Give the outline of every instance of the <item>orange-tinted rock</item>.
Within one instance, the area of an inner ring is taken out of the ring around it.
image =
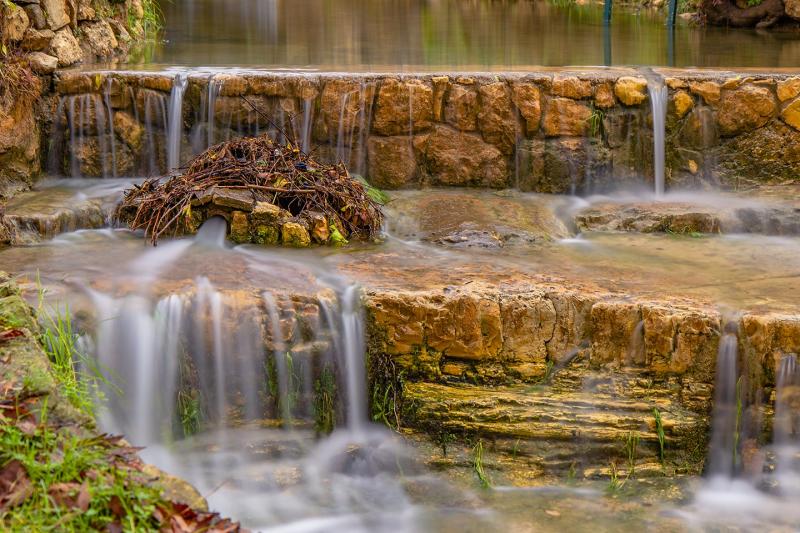
[[[511,90],[505,82],[496,82],[479,87],[480,109],[478,116],[478,125],[484,139],[488,142],[496,146],[505,154],[511,154],[516,144],[517,132],[517,124],[513,109],[511,97]]]
[[[394,189],[401,188],[414,182],[417,174],[417,165],[411,140],[408,136],[387,137],[371,136],[368,142],[368,177],[371,183],[377,187],[387,189]]]
[[[590,117],[592,113],[589,107],[583,104],[570,99],[562,98],[551,98],[546,103],[543,124],[545,135],[550,136],[584,136],[588,130]]]
[[[380,84],[373,119],[373,132],[382,135],[397,135],[421,132],[430,128],[433,120],[433,91],[431,86],[417,79],[402,81],[392,78],[387,78]]]
[[[448,185],[478,185],[487,187],[498,188],[506,186],[508,177],[508,165],[504,156],[497,148],[483,141],[479,135],[459,132],[445,126],[437,126],[427,139],[423,148],[428,169],[433,184]]]
[[[777,114],[777,104],[772,93],[768,88],[746,85],[738,89],[724,92],[718,105],[718,122],[722,136],[734,136],[763,126]]]
[[[462,85],[456,84],[450,90],[444,109],[444,120],[449,124],[462,131],[477,131],[478,104],[478,97],[477,92],[473,89]]]
[[[532,135],[538,131],[542,113],[541,108],[541,97],[539,88],[536,85],[528,83],[515,83],[512,87],[512,100],[525,122],[525,129],[528,135]]]

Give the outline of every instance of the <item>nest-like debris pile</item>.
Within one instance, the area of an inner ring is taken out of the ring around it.
[[[194,158],[182,172],[166,178],[150,179],[128,191],[117,212],[117,217],[128,222],[130,229],[145,231],[155,245],[161,236],[195,232],[201,220],[197,220],[197,206],[201,206],[219,190],[252,199],[252,205],[271,204],[298,222],[308,219],[306,213],[324,217],[324,223],[336,236],[367,240],[379,236],[382,220],[380,204],[365,184],[351,177],[344,164],[326,165],[319,163],[292,143],[280,144],[264,136],[236,139],[216,145]],[[207,211],[207,216],[213,216],[214,211]]]

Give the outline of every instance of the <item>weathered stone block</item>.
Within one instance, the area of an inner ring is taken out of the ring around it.
[[[589,127],[589,122],[592,112],[588,106],[570,99],[562,98],[551,98],[546,103],[543,125],[543,129],[546,136],[585,136]]]
[[[391,189],[401,188],[414,182],[417,174],[417,164],[412,143],[412,139],[407,136],[387,137],[371,136],[368,142],[368,176],[372,184],[380,188]]]
[[[433,91],[431,87],[420,80],[416,79],[401,81],[394,78],[388,78],[382,82],[378,91],[373,120],[373,129],[376,134],[388,136],[406,134],[425,131],[431,127],[433,119]]]
[[[777,114],[777,104],[772,93],[768,88],[746,85],[738,89],[724,92],[718,105],[718,121],[720,132],[723,136],[734,136],[763,126]]]
[[[506,186],[508,178],[508,165],[504,156],[497,148],[485,142],[478,135],[459,132],[444,126],[437,126],[430,135],[422,148],[429,173],[433,184],[450,185],[477,185],[498,188]]]

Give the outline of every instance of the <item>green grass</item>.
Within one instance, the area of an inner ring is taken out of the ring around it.
[[[629,476],[635,473],[636,457],[639,440],[639,437],[638,433],[632,431],[627,434],[625,445],[625,449],[628,461],[629,469]]]
[[[592,137],[597,136],[602,132],[603,125],[603,120],[605,117],[605,113],[601,110],[596,108],[592,108],[592,113],[589,118],[589,126]]]
[[[188,437],[199,432],[201,427],[202,415],[201,402],[198,394],[188,391],[180,390],[177,395],[177,404],[178,416],[183,436]]]
[[[656,433],[659,445],[659,459],[663,466],[665,460],[665,435],[662,418],[660,412],[657,408],[653,408],[653,413],[655,421]]]
[[[335,426],[335,408],[336,386],[335,377],[333,372],[329,366],[324,366],[321,371],[315,383],[315,428],[318,433],[323,434],[327,434],[332,432]]]
[[[127,531],[158,531],[158,524],[154,517],[157,503],[162,500],[159,489],[145,485],[134,470],[116,467],[107,442],[102,437],[82,439],[64,431],[55,431],[42,425],[31,435],[10,424],[0,426],[0,463],[3,469],[12,467],[17,460],[24,470],[29,484],[29,495],[18,505],[0,514],[0,528],[11,531],[41,531],[80,532],[105,529],[115,523]],[[75,506],[57,505],[52,493],[60,489],[69,491],[75,500],[80,500],[79,495],[82,491],[85,503]]]
[[[484,450],[482,440],[479,440],[473,449],[474,456],[473,457],[473,467],[483,488],[491,488],[492,484],[487,476],[484,468],[483,459]]]
[[[157,38],[158,34],[163,30],[164,24],[164,18],[163,13],[159,5],[158,0],[142,0],[143,14],[143,18],[141,22],[143,33],[141,37],[145,40],[151,41]],[[129,10],[127,14],[129,28],[133,29],[137,21],[136,20],[133,13]]]
[[[100,392],[97,386],[98,380],[102,379],[100,373],[96,371],[94,363],[90,358],[79,350],[77,344],[79,336],[74,330],[69,310],[67,307],[64,313],[58,313],[54,315],[44,310],[40,311],[40,315],[45,321],[40,339],[51,364],[51,371],[58,382],[61,390],[68,400],[77,408],[87,414],[94,414],[95,398],[100,396]],[[81,368],[90,369],[82,372]]]

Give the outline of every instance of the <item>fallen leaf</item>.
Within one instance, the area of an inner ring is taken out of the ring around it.
[[[4,466],[0,472],[0,511],[13,507],[22,503],[32,494],[33,488],[25,468],[19,460],[12,460]]]
[[[58,483],[51,485],[48,489],[48,494],[55,505],[69,509],[77,509],[83,512],[87,511],[90,503],[90,497],[87,483],[80,484],[74,483]]]
[[[545,510],[545,513],[550,516],[556,517],[560,517],[561,516],[560,512],[559,512],[555,510]]]
[[[11,329],[0,332],[0,342],[4,342],[9,341],[16,338],[24,337],[25,333],[19,329]]]

